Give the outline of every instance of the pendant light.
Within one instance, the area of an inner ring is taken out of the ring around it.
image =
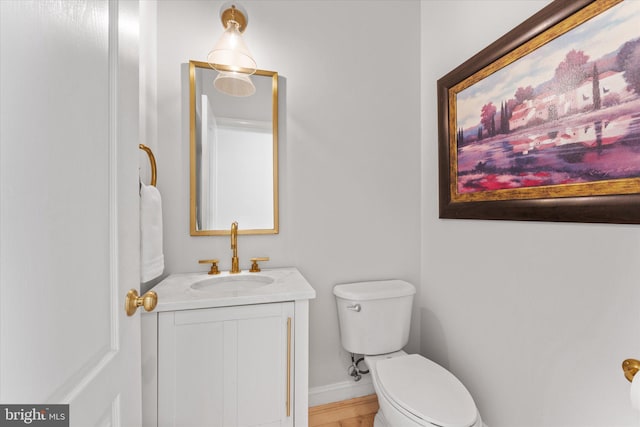
[[[227,2],[220,8],[220,17],[225,30],[220,39],[208,54],[207,61],[211,67],[219,73],[214,82],[214,87],[221,92],[234,96],[249,96],[256,92],[250,77],[256,70],[256,63],[243,40],[242,35],[248,23],[248,16],[243,7],[234,2]]]

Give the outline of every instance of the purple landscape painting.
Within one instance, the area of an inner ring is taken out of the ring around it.
[[[640,177],[640,1],[627,0],[618,4],[471,85],[456,93],[455,104],[456,158],[455,190],[461,194],[628,179]]]

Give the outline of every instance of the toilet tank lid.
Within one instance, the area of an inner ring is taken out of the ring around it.
[[[387,280],[360,282],[336,285],[333,291],[337,297],[350,300],[373,300],[408,296],[416,294],[416,290],[414,286],[406,281],[394,279],[395,280]]]

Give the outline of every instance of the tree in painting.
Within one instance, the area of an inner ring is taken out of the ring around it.
[[[624,72],[623,76],[631,89],[640,95],[640,39],[635,39],[637,40],[630,41],[624,44],[617,57],[618,66]]]
[[[599,80],[599,74],[598,69],[596,64],[594,62],[593,69],[592,77],[593,85],[592,83],[593,105],[593,109],[598,111],[601,107],[601,100]]]
[[[574,49],[568,52],[564,60],[558,66],[555,71],[554,79],[557,87],[557,91],[564,92],[576,88],[584,81],[587,76],[583,66],[588,62],[589,56],[585,55],[583,51],[578,51]]]
[[[481,122],[483,126],[487,131],[489,136],[495,136],[495,119],[494,117],[497,111],[495,106],[490,102],[482,107],[481,114]]]
[[[514,96],[516,105],[523,104],[526,100],[530,100],[534,99],[534,91],[533,87],[529,85],[526,88],[520,87],[517,89]]]

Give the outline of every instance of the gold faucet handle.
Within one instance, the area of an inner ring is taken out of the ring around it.
[[[219,261],[218,259],[210,259],[208,260],[199,260],[200,265],[201,264],[212,264],[211,267],[210,271],[207,273],[210,275],[215,275],[220,273],[220,272],[217,265]]]
[[[261,271],[259,267],[258,262],[267,261],[269,261],[269,257],[258,257],[254,258],[251,258],[250,261],[252,261],[251,267],[249,271],[252,272],[259,272]]]

